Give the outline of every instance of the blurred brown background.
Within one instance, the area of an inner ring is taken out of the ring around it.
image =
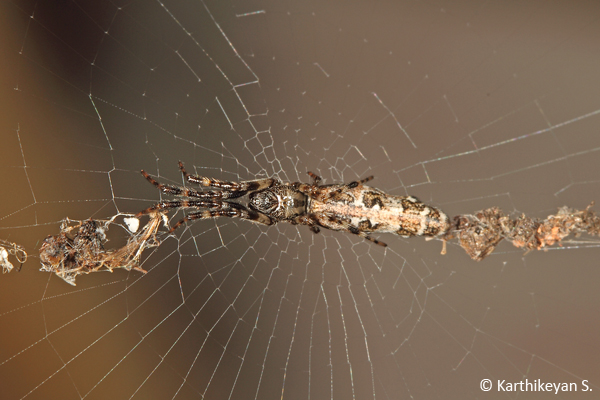
[[[442,257],[440,243],[383,236],[387,250],[342,233],[312,234],[306,227],[278,226],[268,229],[239,220],[198,221],[145,256],[146,275],[121,271],[79,277],[75,288],[39,270],[38,248],[45,236],[58,233],[61,219],[109,218],[117,213],[134,213],[159,200],[159,193],[138,174],[142,168],[166,182],[181,183],[177,160],[196,173],[233,181],[274,175],[285,181],[308,181],[307,170],[320,174],[329,183],[375,174],[373,185],[392,193],[414,195],[454,216],[492,206],[543,218],[565,204],[580,209],[599,199],[600,99],[600,5],[592,1],[553,1],[493,2],[471,1],[320,2],[234,1],[109,2],[11,1],[0,8],[1,45],[0,166],[4,180],[0,205],[0,238],[24,245],[31,255],[21,271],[0,277],[0,392],[5,399],[357,398],[474,399],[527,398],[590,399],[600,390],[597,239],[583,237],[551,251],[526,254],[503,243],[490,258],[475,264],[455,245]],[[593,393],[521,393],[481,392],[479,382],[484,379],[513,381],[576,382],[588,380]],[[108,247],[122,245],[126,232],[115,225]]]

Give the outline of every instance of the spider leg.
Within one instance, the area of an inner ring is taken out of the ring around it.
[[[210,219],[219,217],[242,218],[258,224],[267,225],[273,225],[275,222],[268,216],[253,210],[250,210],[239,204],[226,202],[217,202],[214,208],[207,210],[203,210],[191,213],[176,223],[169,231],[170,234],[180,226],[188,221],[191,221],[201,219]]]
[[[319,184],[322,180],[322,178],[312,172],[308,171],[307,173],[313,180],[313,184],[309,184],[298,182],[292,183],[293,187],[300,192],[312,198],[318,195],[320,188]]]
[[[293,225],[307,225],[312,232],[316,234],[320,232],[320,228],[316,225],[318,224],[316,220],[312,216],[308,215],[302,215],[296,217],[290,221]]]
[[[353,226],[349,225],[348,230],[348,232],[355,234],[363,238],[383,247],[387,247],[387,244],[371,237],[364,232],[361,231],[357,228]]]
[[[244,193],[240,193],[233,191],[210,191],[202,192],[191,188],[175,186],[176,185],[168,185],[158,182],[142,169],[141,171],[142,175],[152,184],[165,193],[177,196],[198,198],[205,199],[226,199],[239,197],[244,195]]]
[[[345,187],[351,189],[356,187],[361,184],[365,183],[375,178],[372,175],[358,181],[353,181],[345,185]]]
[[[337,197],[343,198],[345,193],[351,189],[353,189],[364,183],[374,179],[373,175],[365,178],[358,181],[353,181],[347,184],[333,185],[329,185],[330,188],[336,187],[336,189],[327,191],[326,198],[336,200]]]
[[[186,180],[191,183],[194,183],[204,187],[216,187],[224,190],[224,191],[233,193],[230,198],[240,197],[248,193],[268,188],[277,184],[275,179],[271,178],[249,181],[235,182],[223,181],[213,178],[198,176],[189,174],[185,169],[183,163],[179,160],[179,167]]]
[[[160,202],[146,209],[141,211],[134,216],[137,218],[141,217],[143,215],[151,213],[155,211],[173,208],[215,208],[219,207],[223,203],[209,200],[175,200],[173,201],[166,201]]]
[[[371,237],[365,232],[361,230],[357,227],[347,222],[340,219],[334,215],[329,214],[327,218],[329,222],[327,226],[321,224],[323,227],[334,230],[339,231],[345,231],[357,235],[378,245],[385,247],[387,247],[387,244]]]
[[[307,173],[313,180],[313,185],[318,186],[322,179],[321,177],[317,175],[310,171],[307,172]]]
[[[372,175],[358,181],[353,181],[345,185],[343,185],[347,188],[354,188],[361,184],[365,183],[375,178]],[[308,171],[308,175],[313,179],[313,185],[318,186],[322,179],[321,177],[317,175],[312,172]]]

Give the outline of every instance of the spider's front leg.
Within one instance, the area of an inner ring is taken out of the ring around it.
[[[223,181],[213,178],[212,178],[189,174],[184,167],[183,163],[179,160],[179,167],[186,180],[191,183],[195,183],[204,187],[214,187],[222,189],[224,191],[218,193],[232,193],[228,198],[235,198],[240,197],[248,193],[265,189],[277,185],[278,181],[274,178],[270,178],[257,180],[237,182]]]
[[[240,204],[227,202],[217,202],[217,206],[207,210],[203,210],[191,213],[176,223],[169,231],[170,234],[180,226],[188,221],[192,221],[200,219],[209,219],[221,217],[239,218],[244,219],[263,225],[272,225],[277,222],[265,214],[247,208]]]
[[[154,179],[147,173],[143,170],[141,170],[142,175],[152,184],[162,191],[162,192],[176,196],[216,200],[234,198],[242,196],[246,193],[245,192],[237,193],[239,192],[226,190],[220,191],[208,191],[204,192],[196,190],[192,188],[164,184],[159,182]],[[205,178],[215,182],[216,180],[209,178]]]
[[[136,219],[143,215],[151,213],[160,210],[164,210],[174,208],[216,208],[220,206],[221,202],[209,200],[176,200],[172,201],[163,201],[156,204],[146,209],[141,211],[135,215]]]

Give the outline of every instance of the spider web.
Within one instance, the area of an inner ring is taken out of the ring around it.
[[[30,257],[20,270],[0,278],[0,391],[6,399],[276,399],[458,399],[523,397],[523,393],[497,391],[496,380],[578,383],[579,392],[525,393],[526,398],[593,398],[582,391],[584,379],[594,392],[600,391],[599,346],[598,240],[581,236],[547,252],[526,254],[504,243],[487,259],[476,264],[455,244],[442,256],[440,242],[379,235],[389,246],[385,249],[346,233],[325,231],[315,236],[307,227],[282,224],[269,228],[226,218],[191,223],[143,254],[144,273],[123,270],[79,276],[76,288],[39,269],[38,249],[46,236],[58,234],[62,219],[106,219],[138,212],[159,200],[161,194],[138,173],[143,168],[164,183],[183,184],[177,160],[196,174],[236,181],[274,176],[283,181],[308,181],[307,170],[323,176],[325,183],[346,182],[374,174],[373,186],[397,195],[413,195],[453,216],[491,207],[543,218],[565,205],[581,209],[598,199],[600,177],[599,6],[593,2],[546,2],[428,1],[366,2],[194,1],[139,2],[71,1],[44,2],[16,1],[2,5],[3,84],[1,161],[4,180],[0,210],[0,238],[24,246]],[[110,230],[108,247],[121,246],[128,234],[121,217]],[[479,389],[482,378],[495,382],[490,393]],[[172,224],[184,216],[179,212],[170,214]]]

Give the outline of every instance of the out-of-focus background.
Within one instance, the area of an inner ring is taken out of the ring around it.
[[[121,270],[78,277],[75,287],[40,269],[39,248],[45,237],[59,233],[62,219],[107,219],[118,214],[105,247],[118,248],[129,237],[122,219],[165,198],[138,173],[143,168],[163,183],[183,184],[177,161],[196,174],[235,181],[275,176],[283,181],[309,181],[307,170],[322,175],[326,184],[375,175],[372,185],[395,195],[413,195],[453,216],[499,205],[505,212],[543,218],[565,205],[581,209],[600,197],[600,5],[593,1],[302,1],[7,1],[1,5],[0,134],[0,239],[24,246],[30,257],[20,270],[0,276],[0,391],[2,399],[353,399],[592,399],[600,392],[599,239],[581,236],[548,251],[525,253],[503,242],[489,258],[475,263],[455,243],[441,256],[441,242],[379,235],[390,246],[384,249],[352,235],[283,224],[270,228],[227,218],[190,223],[142,256],[146,274]],[[577,383],[578,392],[498,392],[497,381],[520,382]],[[494,383],[489,393],[479,389],[483,378]],[[185,215],[171,212],[171,225]]]

